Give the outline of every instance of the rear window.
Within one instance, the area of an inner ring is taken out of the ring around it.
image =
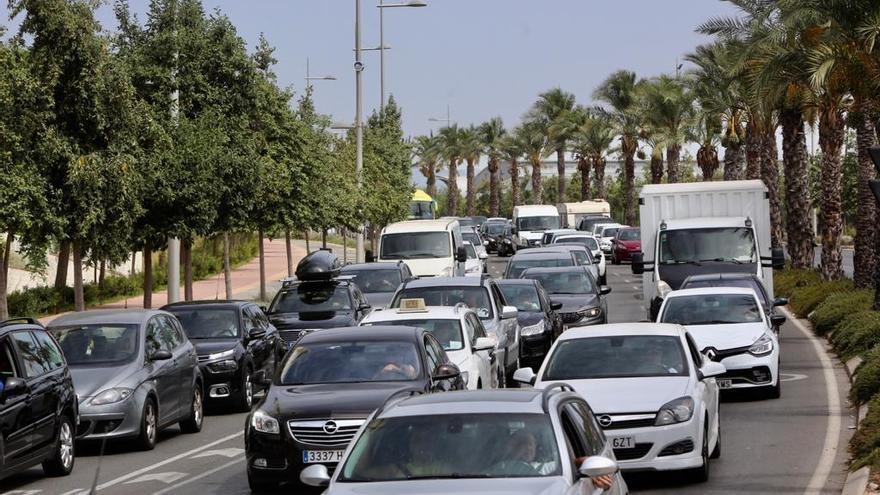
[[[488,291],[485,287],[441,287],[406,288],[396,295],[389,308],[398,308],[401,299],[416,298],[422,298],[427,306],[453,306],[462,303],[474,310],[481,319],[491,319],[493,315],[491,301]]]
[[[508,270],[506,278],[519,278],[526,269],[533,268],[542,268],[559,267],[574,266],[574,263],[571,257],[558,257],[560,258],[540,259],[529,259],[511,260]]]
[[[680,288],[684,289],[718,287],[733,287],[748,288],[754,290],[765,307],[769,307],[769,302],[767,299],[762,287],[759,287],[759,281],[750,278],[748,279],[739,279],[717,280],[719,279],[690,281]]]

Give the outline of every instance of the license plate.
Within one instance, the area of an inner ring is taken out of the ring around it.
[[[617,449],[627,449],[635,447],[635,438],[632,436],[628,436],[626,437],[616,437],[612,438],[612,448]]]
[[[719,386],[719,388],[723,389],[727,389],[732,388],[732,379],[718,379],[717,382]]]
[[[345,450],[328,450],[324,451],[318,450],[307,450],[302,452],[303,456],[303,464],[314,463],[337,463],[341,461]]]

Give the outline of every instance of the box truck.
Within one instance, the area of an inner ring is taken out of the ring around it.
[[[699,274],[742,272],[753,273],[762,279],[772,300],[773,296],[773,283],[772,270],[784,266],[784,255],[782,249],[771,245],[769,201],[766,188],[760,180],[707,182],[646,185],[641,190],[639,200],[642,252],[633,253],[632,273],[643,275],[643,296],[650,320],[654,320],[664,297],[668,292],[678,289],[687,276]]]
[[[610,217],[610,204],[606,201],[602,199],[593,199],[580,202],[568,203],[558,203],[557,208],[561,224],[565,228],[576,228],[580,220],[585,217]]]

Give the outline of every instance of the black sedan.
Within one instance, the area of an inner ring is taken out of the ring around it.
[[[538,280],[550,295],[551,301],[563,304],[559,311],[566,328],[607,323],[607,303],[603,297],[612,291],[610,287],[598,285],[586,267],[578,266],[574,267],[542,268],[530,268],[523,272],[522,278]]]
[[[499,252],[499,245],[501,242],[508,225],[507,221],[505,220],[490,219],[481,226],[480,232],[484,238],[488,241],[486,248],[488,253]]]
[[[162,309],[176,316],[181,323],[187,336],[194,343],[198,356],[198,362],[205,380],[204,386],[209,400],[220,402],[230,402],[238,410],[249,411],[253,403],[255,385],[274,375],[276,365],[286,350],[277,330],[268,320],[262,309],[253,303],[241,301],[200,301],[169,304]]]
[[[562,320],[557,311],[563,307],[561,303],[550,301],[549,297],[539,281],[531,279],[510,279],[498,281],[498,285],[509,304],[518,308],[518,321],[521,329],[520,350],[521,363],[526,366],[530,366],[537,371],[553,343],[563,330]]]
[[[329,329],[304,335],[285,359],[282,369],[274,378],[266,395],[247,418],[245,431],[246,465],[249,484],[253,491],[271,490],[284,482],[296,482],[302,469],[312,463],[325,464],[333,468],[341,459],[348,444],[370,413],[396,395],[404,396],[464,389],[465,385],[458,368],[450,361],[441,346],[431,334],[421,328],[397,326],[372,326]]]
[[[382,308],[388,305],[394,293],[400,284],[415,278],[406,263],[402,261],[381,263],[377,262],[345,265],[340,272],[342,276],[353,277],[352,281],[358,286],[372,307],[377,308]]]

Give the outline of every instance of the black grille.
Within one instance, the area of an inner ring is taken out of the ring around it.
[[[576,322],[581,319],[581,318],[580,314],[575,312],[576,313],[560,313],[560,316],[564,324],[565,323],[572,323]]]
[[[771,379],[771,373],[769,368],[765,366],[761,366],[748,369],[730,370],[717,378],[719,379],[731,379],[733,383],[764,384],[770,383]]]
[[[635,447],[627,449],[614,449],[614,453],[617,460],[630,460],[639,459],[645,456],[649,452],[653,445],[653,443],[636,443]]]
[[[286,344],[294,344],[307,332],[304,330],[297,329],[293,330],[279,330],[279,334]]]
[[[661,452],[657,455],[663,457],[661,456],[679,455],[691,452],[694,450],[694,444],[691,439],[687,439],[670,445],[661,450]]]

